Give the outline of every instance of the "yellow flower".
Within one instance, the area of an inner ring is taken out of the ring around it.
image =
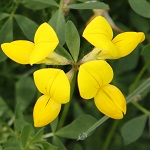
[[[111,82],[113,78],[113,71],[111,67],[106,61],[102,60],[96,60],[94,61],[90,61],[81,65],[79,69],[78,76],[78,82],[79,90],[81,97],[86,98],[84,99],[89,99],[94,97],[95,96],[97,92],[100,87],[101,86],[105,85]]]
[[[54,120],[58,115],[61,109],[61,104],[65,104],[65,103],[69,102],[70,96],[70,84],[68,79],[66,75],[63,70],[51,68],[46,68],[48,69],[41,69],[34,72],[34,81],[39,91],[43,94],[37,101],[34,107],[33,113],[34,121],[34,126],[36,127],[40,127],[46,125]],[[65,91],[64,89],[65,86]]]
[[[34,39],[34,43],[26,40],[18,40],[8,43],[3,43],[1,46],[1,47],[3,51],[9,58],[18,63],[23,64],[29,64],[42,63],[51,64],[59,63],[63,64],[62,61],[66,61],[63,63],[66,63],[67,61],[68,60],[54,52],[53,52],[58,44],[59,42],[59,41],[55,32],[52,27],[48,24],[46,23],[44,23],[40,25],[35,34]],[[58,58],[60,59],[53,63],[53,61],[56,61],[52,58]],[[52,56],[50,55],[53,54]]]
[[[63,70],[50,68],[48,69],[42,69],[34,72],[34,81],[39,91],[43,94],[37,101],[34,107],[33,114],[34,120],[34,124],[36,127],[40,127],[46,125],[54,120],[58,115],[61,109],[61,105],[66,103],[69,102],[70,96],[70,84],[68,79],[66,75]],[[59,41],[55,32],[52,27],[48,24],[46,23],[42,23],[44,24],[40,25],[35,34],[34,39],[34,43],[29,41],[23,40],[19,40],[8,43],[5,43],[1,45],[3,52],[11,59],[18,63],[23,64],[37,64],[41,63],[57,65],[61,65],[68,64],[69,62],[66,58],[54,52],[53,52],[57,46],[59,42]],[[65,91],[64,89],[65,86]]]
[[[95,18],[88,24],[83,33],[83,37],[88,41],[94,46],[99,49],[100,52],[98,53],[97,58],[98,59],[115,59],[126,56],[127,55],[131,53],[137,46],[140,43],[145,39],[145,36],[143,32],[126,32],[118,34],[113,40],[113,32],[111,27],[105,18],[99,16]]]
[[[95,97],[94,96],[94,101],[96,106],[99,110],[100,111],[104,114],[112,118],[117,119],[122,119],[123,117],[123,113],[125,116],[126,112],[126,101],[123,95],[119,89],[113,85],[108,84],[106,85],[105,85],[99,88],[99,89]]]
[[[113,75],[113,71],[111,67],[106,61],[102,60],[93,60],[95,61],[90,61],[85,63],[80,66],[78,76],[78,85],[80,94],[82,98],[86,99],[90,99],[94,97],[94,100],[97,107],[101,112],[110,117],[116,119],[121,119],[126,112],[126,102],[124,97],[120,90],[116,87],[112,85],[108,84],[112,81]]]

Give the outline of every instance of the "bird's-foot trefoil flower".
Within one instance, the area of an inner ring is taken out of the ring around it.
[[[54,51],[57,46],[59,42],[59,41],[55,32],[52,27],[48,24],[46,23],[44,23],[40,25],[35,34],[34,39],[34,43],[30,41],[24,40],[18,40],[8,43],[3,43],[1,46],[1,47],[3,51],[9,58],[18,63],[23,64],[36,64],[43,63],[57,65],[64,65],[69,63],[69,62],[65,57],[61,56],[54,52]]]
[[[33,113],[34,121],[34,126],[39,127],[44,126],[53,121],[58,115],[61,109],[61,105],[66,103],[69,102],[70,98],[70,84],[68,79],[66,75],[63,70],[51,68],[47,68],[45,69],[41,69],[34,72],[34,80],[35,84],[39,91],[43,94],[37,101],[34,107]]]
[[[46,68],[48,69],[42,69],[34,72],[34,81],[39,91],[43,94],[37,101],[34,107],[33,114],[34,122],[34,126],[39,127],[45,126],[46,125],[54,120],[58,115],[61,109],[61,105],[66,103],[69,102],[70,98],[70,85],[69,80],[65,73],[62,70],[58,69]],[[71,63],[66,58],[60,55],[55,52],[54,51],[57,46],[59,42],[59,41],[55,32],[52,27],[48,24],[46,23],[42,23],[44,24],[40,25],[35,34],[34,39],[34,43],[30,41],[24,40],[19,40],[8,43],[5,43],[1,45],[3,52],[11,59],[18,63],[23,64],[38,64],[43,63],[49,65],[65,65]]]
[[[84,99],[89,99],[93,98],[96,94],[98,90],[101,86],[105,85],[111,82],[113,78],[113,71],[111,67],[106,61],[102,60],[94,60],[96,61],[92,61],[82,64],[79,69],[78,76],[78,82],[79,90],[81,97],[86,98]]]
[[[95,18],[88,24],[83,33],[83,37],[100,51],[96,57],[98,59],[117,59],[125,56],[131,53],[137,46],[140,43],[145,39],[145,36],[143,32],[126,32],[118,34],[117,36],[113,38],[113,32],[111,27],[105,18],[99,16]]]
[[[111,67],[104,59],[113,59],[123,57],[131,53],[136,47],[139,43],[143,41],[145,37],[142,32],[126,32],[119,34],[113,39],[113,32],[110,25],[104,17],[98,16],[89,23],[85,29],[83,33],[83,37],[89,41],[95,48],[78,62],[71,62],[66,58],[58,54],[54,51],[59,43],[56,33],[50,25],[46,23],[40,25],[35,34],[34,39],[34,43],[30,41],[24,40],[19,40],[8,43],[5,43],[1,45],[3,52],[11,59],[18,63],[23,64],[37,64],[44,63],[50,65],[72,65],[71,69],[66,75],[63,70],[51,68],[43,69],[34,72],[34,81],[39,91],[43,94],[37,101],[34,107],[33,113],[34,123],[35,127],[41,127],[46,125],[53,121],[58,115],[61,109],[62,104],[69,102],[70,98],[70,85],[69,81],[71,81],[78,70],[77,80],[80,94],[82,98],[86,99],[90,99],[94,98],[95,105],[102,113],[112,118],[117,119],[121,119],[126,113],[126,101],[121,91],[115,86],[110,84],[113,78],[113,71]]]
[[[79,90],[81,97],[85,99],[89,99],[93,98],[97,108],[103,113],[108,116],[115,119],[121,119],[126,112],[126,102],[124,97],[120,90],[116,87],[112,85],[108,84],[112,81],[113,77],[113,71],[111,67],[106,61],[102,60],[93,60],[95,61],[90,61],[85,63],[80,66],[78,76],[78,84]]]
[[[93,50],[86,55],[79,61],[81,65],[79,69],[78,78],[78,82],[79,90],[81,97],[85,99],[89,99],[94,98],[94,101],[96,106],[101,112],[110,117],[115,119],[119,119],[123,118],[123,115],[126,114],[126,101],[122,93],[118,88],[113,85],[110,84],[111,81],[113,77],[113,72],[111,68],[106,62],[101,60],[110,59],[117,59],[125,56],[131,53],[138,45],[140,43],[145,39],[145,36],[143,32],[126,32],[118,34],[114,39],[113,36],[113,32],[110,25],[109,24],[106,19],[100,16],[96,17],[88,24],[83,33],[83,37],[95,47]]]

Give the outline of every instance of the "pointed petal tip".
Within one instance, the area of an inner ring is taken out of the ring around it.
[[[32,67],[33,65],[34,64],[38,63],[38,62],[30,58],[29,61],[29,63]]]
[[[140,39],[141,39],[140,42],[143,42],[145,39],[145,34],[143,32],[139,32],[137,33]]]
[[[142,42],[144,41],[145,37],[144,33],[142,32],[125,32],[118,34],[112,41],[117,48],[117,56],[113,58],[109,58],[112,59],[116,59],[127,56],[128,55]]]
[[[113,56],[114,54],[113,50],[114,52],[116,49],[116,48],[112,42],[111,41],[113,37],[113,32],[111,27],[105,18],[101,16],[98,16],[94,18],[87,26],[84,30],[82,36],[90,43],[94,46],[101,49],[105,50],[111,53],[112,53]]]
[[[51,25],[45,22],[41,24],[36,31],[34,38],[35,45],[36,43],[47,42],[55,42],[59,43],[59,40],[54,29],[51,27]]]
[[[34,43],[31,42],[26,40],[17,40],[9,43],[5,43],[1,44],[2,51],[6,54],[5,55],[14,61],[20,64],[29,64],[29,59],[34,47]]]
[[[1,45],[2,51],[4,47],[4,46],[9,43],[4,43],[2,44]]]
[[[126,114],[127,109],[126,104],[125,104],[122,110],[124,115]]]
[[[30,58],[31,60],[30,59],[30,64],[37,63],[41,61],[51,54],[55,49],[59,43],[59,40],[55,31],[54,30],[48,23],[44,22],[44,23],[40,25],[36,31],[34,38],[34,41],[35,45],[34,49]]]

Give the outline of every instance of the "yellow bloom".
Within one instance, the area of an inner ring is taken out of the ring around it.
[[[85,63],[80,66],[78,76],[78,85],[80,94],[82,98],[86,99],[90,99],[94,97],[94,99],[96,106],[101,112],[110,117],[116,119],[121,119],[123,116],[123,112],[125,115],[126,111],[126,102],[124,97],[120,90],[116,87],[112,85],[108,84],[112,81],[113,75],[113,71],[109,64],[106,61],[102,60],[93,60],[95,61],[90,61]]]
[[[99,110],[100,111],[107,116],[108,116],[115,119],[119,119],[123,118],[123,114],[126,114],[126,101],[123,95],[120,90],[116,87],[112,85],[108,84],[106,85],[105,85],[101,87],[100,88],[97,93],[95,97],[94,98],[95,104],[96,106]]]
[[[1,47],[3,51],[9,58],[18,63],[23,64],[31,64],[31,65],[42,61],[48,57],[50,57],[50,55],[54,50],[58,44],[59,42],[59,41],[55,32],[52,27],[48,24],[46,23],[44,23],[40,25],[35,34],[34,39],[34,43],[29,41],[23,40],[17,40],[9,43],[5,43],[1,45]]]
[[[36,127],[40,127],[46,125],[52,121],[57,117],[59,113],[61,108],[61,104],[65,104],[65,103],[69,102],[70,96],[70,84],[68,79],[66,75],[63,71],[59,69],[48,68],[46,69],[41,69],[34,72],[34,81],[39,91],[43,94],[37,101],[34,107],[33,115],[34,119],[34,124]],[[65,91],[64,89],[65,87]]]
[[[55,119],[58,115],[61,109],[61,105],[66,103],[69,102],[70,96],[70,84],[68,79],[66,75],[62,70],[58,69],[54,69],[48,68],[50,69],[42,69],[35,72],[34,73],[34,80],[36,85],[39,90],[43,95],[38,99],[34,107],[33,114],[34,120],[34,124],[36,127],[40,127],[46,125]],[[54,52],[53,52],[57,45],[58,45],[59,41],[55,32],[49,24],[46,23],[42,23],[44,24],[40,25],[35,34],[34,39],[34,43],[29,41],[24,40],[20,40],[14,41],[10,43],[5,43],[1,45],[3,52],[10,58],[16,62],[22,64],[35,64],[33,63],[39,64],[39,63],[63,65],[69,63],[69,61],[64,57]],[[64,89],[65,86],[65,91]]]
[[[80,94],[82,98],[87,99],[93,98],[97,93],[100,87],[104,85],[106,85],[112,81],[113,75],[113,71],[111,67],[106,61],[102,60],[97,60],[93,61],[90,61],[81,65],[79,69],[78,76],[78,85]]]
[[[99,49],[100,49],[100,53],[98,53],[97,59],[115,59],[126,56],[127,55],[131,53],[137,46],[140,43],[145,39],[145,36],[143,32],[126,32],[118,34],[113,40],[113,32],[110,25],[109,24],[106,19],[100,16],[99,16],[95,18],[88,24],[83,33],[83,37],[88,41],[94,46]]]

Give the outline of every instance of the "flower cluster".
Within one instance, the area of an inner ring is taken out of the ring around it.
[[[44,68],[46,69],[41,69],[34,72],[34,80],[35,84],[40,92],[43,94],[37,101],[34,107],[33,113],[34,121],[34,126],[39,127],[46,125],[54,120],[58,115],[61,109],[61,104],[63,104],[67,103],[70,99],[70,84],[68,79],[66,75],[63,70],[52,68]],[[52,27],[48,24],[46,23],[42,23],[44,24],[40,25],[35,34],[34,39],[34,43],[29,41],[24,40],[20,40],[14,41],[10,43],[5,43],[1,45],[3,52],[10,58],[16,62],[22,64],[41,64],[41,63],[57,65],[61,64],[62,65],[68,64],[69,62],[66,58],[54,52],[54,51],[57,46],[59,42],[59,41],[55,32]],[[65,91],[64,89],[65,86]]]
[[[95,47],[92,51],[82,58],[79,62],[75,63],[60,55],[55,52],[54,51],[57,46],[59,41],[55,32],[49,24],[45,23],[39,26],[35,34],[34,39],[34,43],[29,41],[23,40],[19,40],[8,43],[3,43],[1,46],[3,51],[9,58],[18,63],[23,64],[37,64],[44,63],[50,65],[66,65],[70,64],[74,68],[71,70],[79,69],[77,79],[79,90],[81,97],[85,99],[89,99],[94,98],[95,105],[102,113],[112,118],[117,119],[121,119],[126,112],[126,101],[123,95],[119,89],[113,85],[110,84],[113,78],[113,71],[110,65],[106,61],[106,59],[117,59],[125,56],[131,53],[136,47],[139,43],[143,41],[145,37],[143,32],[126,32],[119,34],[113,39],[113,32],[109,24],[104,17],[98,16],[89,23],[85,29],[83,33],[83,37],[90,43]],[[34,126],[39,127],[46,125],[54,120],[58,115],[61,109],[61,105],[69,102],[70,98],[70,82],[68,77],[63,70],[54,68],[46,68],[35,71],[33,75],[35,84],[40,92],[43,94],[37,101],[34,107],[33,113],[34,121]]]

